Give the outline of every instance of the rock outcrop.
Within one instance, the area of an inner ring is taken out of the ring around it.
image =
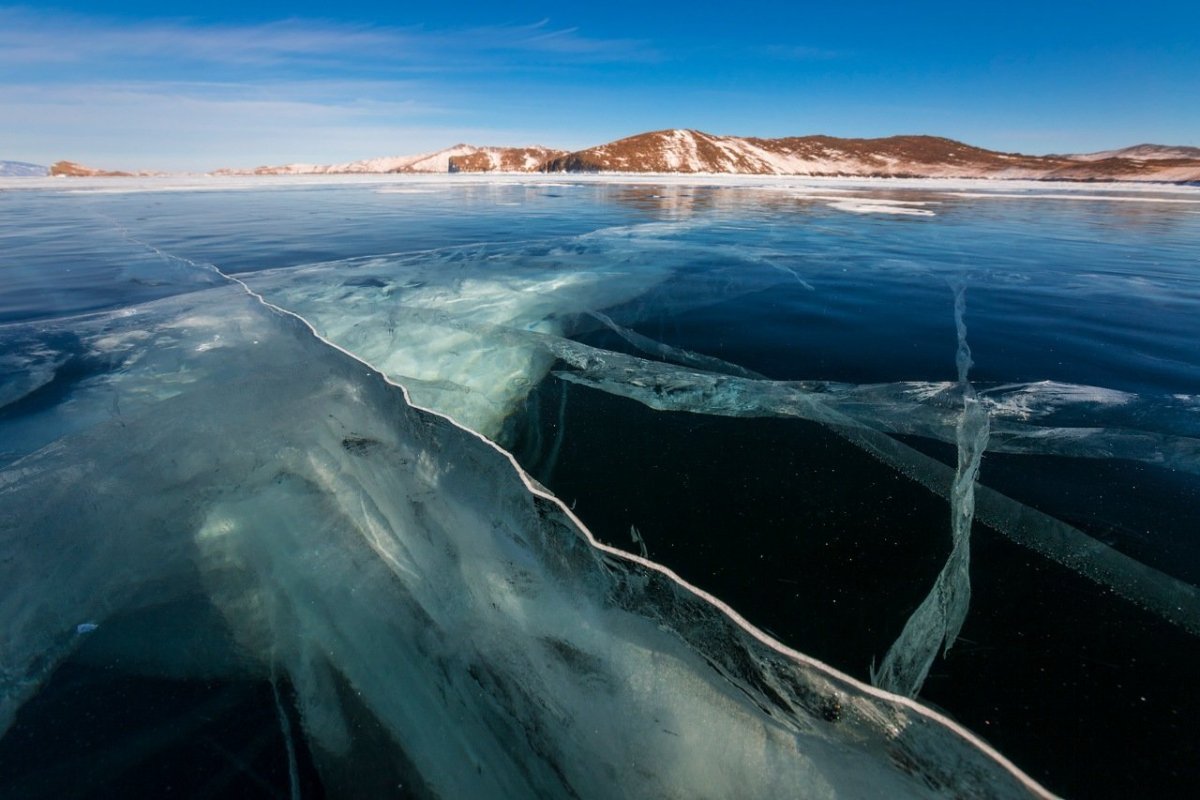
[[[51,165],[49,169],[49,175],[59,177],[131,177],[148,173],[137,173],[103,170],[82,165],[75,162],[62,160]]]

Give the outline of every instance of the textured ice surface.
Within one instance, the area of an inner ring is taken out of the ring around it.
[[[118,350],[146,338],[141,358],[127,352],[124,369],[76,391],[80,409],[99,407],[114,391],[130,398],[116,415],[88,423],[0,472],[0,708],[0,732],[57,662],[78,646],[78,625],[97,625],[87,639],[101,643],[110,617],[158,608],[200,592],[217,607],[230,634],[184,664],[170,646],[145,652],[153,630],[138,638],[138,663],[207,675],[222,670],[267,677],[285,673],[297,693],[304,728],[319,766],[331,776],[358,754],[349,717],[367,713],[387,731],[420,792],[442,797],[587,797],[1022,796],[1039,790],[978,742],[934,714],[856,683],[768,640],[652,565],[598,547],[565,509],[522,476],[506,453],[441,417],[415,409],[373,370],[317,340],[307,326],[230,287],[147,304],[136,315],[70,321],[83,340],[107,340]],[[180,377],[163,390],[164,366],[173,362]]]
[[[741,366],[714,357],[696,353],[664,344],[617,324],[608,316],[598,311],[591,311],[590,315],[639,350],[650,355],[672,362],[719,374],[727,374],[756,379],[765,377]]]
[[[632,229],[607,230],[569,240],[502,247],[484,246],[328,263],[242,276],[249,285],[273,302],[305,317],[325,337],[361,357],[407,387],[418,404],[437,409],[475,431],[495,439],[504,420],[550,368],[554,358],[529,341],[479,333],[499,329],[561,335],[576,327],[578,315],[615,305],[644,293],[686,262],[688,251],[658,237],[675,226],[643,226]],[[636,236],[636,249],[624,243]]]
[[[665,396],[664,403],[681,409],[690,395],[697,402],[696,409],[718,409],[727,416],[792,416],[866,427],[885,433],[921,437],[954,444],[962,394],[954,382],[908,382],[884,384],[851,384],[827,381],[741,381],[735,371],[720,367],[681,369],[667,365],[658,370],[652,363],[570,342],[544,340],[544,346],[578,370],[555,373],[566,380],[626,394],[648,387]],[[1184,397],[1139,396],[1098,387],[1038,382],[978,388],[978,401],[990,418],[989,452],[1145,461],[1188,472],[1200,471],[1200,423],[1193,403]],[[1154,430],[1143,429],[1146,419],[1153,419]],[[629,387],[615,387],[628,377]]]
[[[567,237],[529,217],[529,235],[554,239],[493,244],[344,259],[345,254],[383,251],[379,237],[317,244],[335,225],[304,231],[251,217],[219,247],[173,212],[212,209],[218,198],[130,198],[141,184],[71,184],[84,193],[5,207],[27,215],[2,258],[18,254],[5,297],[15,318],[47,321],[0,328],[0,729],[65,658],[154,676],[255,678],[295,689],[303,734],[333,796],[354,793],[345,778],[387,761],[418,796],[786,796],[999,795],[1035,791],[989,751],[933,713],[849,680],[775,644],[644,560],[597,545],[564,507],[495,448],[436,415],[411,410],[369,365],[379,367],[421,402],[499,440],[522,435],[542,400],[538,478],[576,470],[571,433],[611,421],[574,416],[579,407],[624,408],[593,389],[673,413],[813,420],[963,510],[978,454],[979,412],[990,420],[982,478],[1057,463],[1084,472],[1183,482],[1200,470],[1200,406],[1186,381],[1146,378],[1192,358],[1151,322],[1177,328],[1169,290],[1190,284],[1130,259],[1134,246],[1060,274],[1003,248],[1009,202],[884,202],[889,208],[938,211],[934,220],[833,213],[827,203],[879,200],[860,188],[764,180],[752,194],[637,178],[611,195],[669,221]],[[1028,481],[1008,495],[974,484],[975,518],[1034,551],[1117,593],[1191,633],[1200,635],[1200,600],[1172,546],[1148,521],[1142,542],[1112,536],[1085,492],[1055,507],[1027,497]],[[989,252],[972,279],[986,305],[972,340],[994,382],[978,381],[968,415],[961,380],[949,382],[950,315],[937,316],[934,369],[870,362],[871,370],[837,372],[838,362],[922,328],[922,318],[858,301],[921,297],[913,288],[933,278],[944,310],[943,277],[958,273],[973,247]],[[1110,374],[1044,360],[996,365],[997,342],[1022,354],[1005,302],[1044,299],[1079,298],[1083,334],[1133,299],[1155,305],[1116,350],[1134,354]],[[324,336],[368,365],[315,339],[307,327],[228,288],[156,301],[225,280],[208,267],[140,245],[125,223],[201,258],[233,258],[239,269],[339,257],[242,277],[275,303],[303,313]],[[670,559],[674,543],[639,518],[614,528],[613,539],[641,553]],[[948,672],[971,662],[1008,670],[1013,652],[979,657],[993,642],[957,644]],[[877,596],[867,627],[896,610],[878,636],[880,657],[908,611]],[[963,714],[1044,688],[1029,685],[982,689]],[[444,191],[436,182],[399,182],[415,206]],[[1089,636],[1090,616],[1060,621],[1047,614],[1048,630]],[[1125,696],[1105,697],[1079,719],[1104,720]],[[1192,241],[1154,226],[1158,253]],[[1088,245],[1045,250],[1070,259],[1106,254]],[[744,363],[787,380],[770,380],[735,362],[738,352],[772,357]],[[1017,551],[1034,578],[1058,568]],[[63,292],[66,267],[95,280]],[[952,548],[946,570],[961,578],[966,554]],[[362,722],[383,731],[386,745],[364,743]],[[262,209],[264,194],[219,199]],[[942,611],[930,641],[958,626]],[[1004,736],[1055,713],[1038,708]],[[722,428],[702,418],[664,429]],[[754,337],[779,331],[785,341],[764,348]],[[324,202],[310,196],[302,205],[305,219]],[[844,585],[866,582],[847,564]],[[1156,359],[1138,372],[1144,343]],[[262,180],[220,186],[263,189]],[[55,225],[89,235],[58,237]]]

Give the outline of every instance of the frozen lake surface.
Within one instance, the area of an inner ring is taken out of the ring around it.
[[[2,180],[0,197],[0,796],[68,796],[334,797],[1190,796],[1200,784],[1200,696],[1192,688],[1200,659],[1200,190],[1195,187],[730,178],[394,177],[300,179]]]

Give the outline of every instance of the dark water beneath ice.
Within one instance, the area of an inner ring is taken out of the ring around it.
[[[1187,587],[1200,577],[1200,193],[1079,189],[944,189],[463,182],[402,185],[402,193],[365,185],[201,191],[79,192],[5,188],[0,197],[0,467],[138,403],[127,394],[102,406],[89,399],[92,386],[135,367],[140,355],[106,353],[74,336],[71,317],[135,312],[153,301],[226,283],[208,264],[234,275],[414,391],[416,398],[495,437],[603,541],[638,554],[635,527],[650,557],[717,597],[784,643],[866,682],[934,582],[951,548],[948,501],[821,422],[779,414],[717,415],[701,396],[678,411],[654,410],[635,388],[608,389],[629,374],[579,366],[560,350],[513,346],[538,336],[667,365],[679,357],[648,354],[626,332],[761,374],[753,387],[800,381],[883,388],[856,418],[954,470],[957,401],[921,430],[900,429],[924,409],[903,386],[956,382],[954,292],[965,290],[971,383],[992,403],[993,445],[1009,433],[1025,450],[985,452],[978,481]],[[1052,791],[1074,797],[1190,796],[1200,784],[1200,697],[1192,688],[1200,660],[1198,604],[1171,621],[1067,559],[1055,561],[977,519],[971,533],[970,609],[958,642],[934,661],[919,697],[975,731]],[[298,731],[306,724],[285,680],[277,707],[270,681],[156,676],[84,647],[51,671],[0,742],[0,794],[7,796],[246,796],[320,796],[326,791],[303,738],[281,733],[281,712]],[[932,215],[857,213],[830,206],[835,193],[881,199]],[[509,349],[430,339],[429,329],[501,340]],[[377,787],[410,779],[402,770],[375,776]],[[119,625],[101,619],[95,638]],[[604,278],[571,290],[581,275]]]

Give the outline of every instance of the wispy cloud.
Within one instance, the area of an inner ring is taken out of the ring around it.
[[[74,14],[55,14],[12,8],[0,10],[0,63],[29,65],[46,64],[97,64],[131,62],[150,57],[168,57],[173,61],[194,61],[242,64],[251,63],[278,63],[290,60],[368,54],[396,44],[396,32],[379,32],[360,26],[320,26],[314,23],[291,20],[249,26],[195,25],[174,21],[126,23]]]
[[[574,60],[593,61],[609,61],[653,63],[664,60],[665,56],[654,48],[647,40],[628,38],[593,38],[584,36],[577,27],[558,29],[551,27],[550,20],[544,19],[534,25],[496,28],[479,28],[472,32],[481,42],[492,41],[501,43],[501,47],[563,56]]]
[[[264,163],[325,158],[344,160],[427,148],[435,142],[427,137],[406,143],[405,136],[425,128],[446,129],[463,122],[460,112],[427,99],[428,92],[404,84],[330,81],[282,81],[248,85],[185,82],[106,82],[63,85],[0,85],[0,105],[18,124],[5,127],[2,144],[5,151],[48,153],[39,160],[66,158],[110,162],[122,167],[201,170],[236,163]]]
[[[662,58],[646,41],[589,36],[577,27],[557,27],[548,20],[454,29],[386,26],[294,19],[254,24],[207,24],[175,19],[127,22],[105,17],[0,7],[0,105],[4,110],[0,157],[42,161],[67,157],[100,161],[102,166],[203,169],[230,163],[294,160],[337,161],[444,146],[465,131],[486,127],[480,121],[507,114],[534,95],[541,74],[591,76],[614,65]]]
[[[5,130],[2,142],[5,151],[47,153],[32,160],[42,164],[65,157],[109,168],[207,170],[223,166],[249,166],[301,161],[338,162],[366,157],[432,150],[480,133],[461,113],[421,101],[347,94],[339,83],[290,83],[245,87],[215,84],[110,82],[56,87],[0,86],[0,106],[15,119],[37,121]]]
[[[437,70],[445,66],[460,67],[473,63],[482,68],[521,63],[523,56],[554,56],[560,65],[632,60],[654,60],[660,57],[644,40],[587,37],[576,28],[554,28],[548,19],[533,23],[435,30],[418,27],[388,27],[315,20],[290,19],[249,25],[201,24],[173,19],[127,23],[101,17],[48,13],[25,8],[0,8],[0,64],[16,65],[85,64],[108,66],[166,56],[176,64],[195,62],[232,65],[344,64]]]

